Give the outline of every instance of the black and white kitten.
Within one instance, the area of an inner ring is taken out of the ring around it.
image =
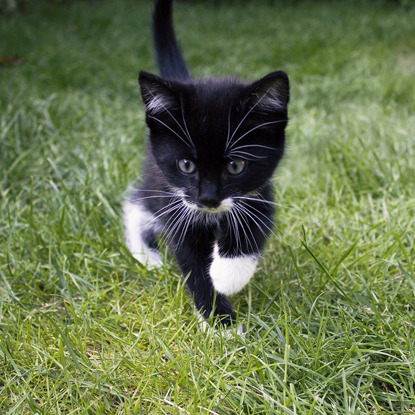
[[[162,78],[142,71],[139,75],[139,82],[146,109],[146,121],[150,131],[147,157],[144,168],[144,179],[140,187],[133,190],[124,206],[124,215],[127,245],[136,259],[151,268],[163,265],[158,250],[159,235],[163,235],[173,251],[200,314],[206,319],[213,315],[223,324],[227,326],[235,322],[236,316],[226,296],[240,291],[249,281],[254,274],[261,251],[273,225],[272,175],[283,155],[289,95],[289,80],[284,72],[274,72],[255,82],[246,82],[232,78],[214,78],[195,80],[191,77],[175,38],[172,22],[172,0],[157,0],[153,16],[153,29],[157,61]]]

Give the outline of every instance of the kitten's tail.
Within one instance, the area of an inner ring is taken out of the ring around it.
[[[156,56],[158,66],[161,76],[165,78],[180,80],[186,80],[191,78],[191,77],[176,39],[173,27],[172,18],[172,0],[157,0],[155,6],[153,14],[153,32]]]

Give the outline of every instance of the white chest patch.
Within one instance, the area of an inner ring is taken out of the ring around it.
[[[215,244],[213,255],[213,260],[210,267],[210,274],[214,288],[220,293],[227,295],[230,295],[239,292],[251,279],[255,272],[257,264],[257,256],[253,255],[249,255],[229,258],[230,257],[221,257],[219,254],[219,249],[217,244]]]

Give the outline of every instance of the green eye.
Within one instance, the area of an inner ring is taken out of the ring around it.
[[[186,159],[182,159],[177,162],[177,164],[179,169],[182,173],[189,174],[194,173],[196,170],[196,166],[194,162],[190,160]]]
[[[227,165],[226,167],[229,174],[233,175],[237,175],[241,173],[245,170],[246,166],[246,165],[245,161],[240,160],[238,161],[230,161]]]

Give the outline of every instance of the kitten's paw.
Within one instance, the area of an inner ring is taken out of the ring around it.
[[[244,288],[248,283],[254,274],[257,266],[257,256],[253,255],[249,255],[237,257],[221,257],[219,253],[219,249],[217,244],[215,244],[213,256],[213,260],[210,267],[210,276],[215,290],[222,294],[229,295],[236,293]]]
[[[209,334],[218,335],[225,338],[232,338],[236,335],[244,338],[246,333],[243,325],[235,325],[230,328],[226,329],[219,329],[210,325],[203,317],[199,315],[199,326],[202,332]]]
[[[222,337],[228,338],[232,338],[236,336],[244,337],[246,336],[246,332],[244,326],[242,325],[239,325],[235,326],[225,330],[222,330],[220,333]]]
[[[163,262],[161,257],[157,251],[155,251],[149,250],[148,252],[134,253],[132,253],[135,259],[137,260],[142,264],[148,269],[152,269],[159,268],[163,266]]]

